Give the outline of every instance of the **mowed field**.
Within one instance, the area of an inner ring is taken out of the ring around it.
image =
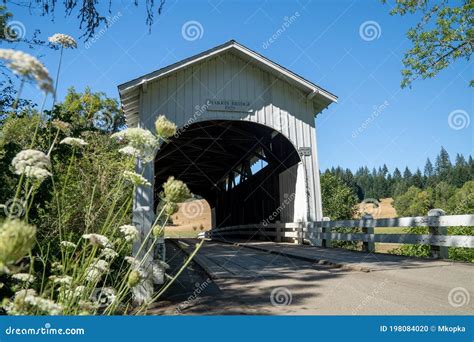
[[[165,236],[170,238],[183,237],[187,237],[191,238],[196,237],[201,232],[211,229],[211,211],[207,201],[202,199],[187,202],[180,204],[178,212],[172,216],[172,223],[165,228]],[[369,213],[375,218],[391,218],[396,217],[396,212],[394,207],[392,198],[384,198],[376,205],[373,203],[360,203],[356,217],[360,217],[364,213]],[[397,248],[399,244],[376,243],[376,252],[385,253],[392,249]],[[388,234],[403,233],[403,228],[376,228],[376,233],[384,233]]]
[[[209,230],[211,227],[211,211],[209,205],[206,200],[200,199],[202,200],[195,200],[186,202],[179,205],[179,211],[172,216],[172,224],[165,227],[165,236],[170,238],[181,237],[196,237],[200,232]]]
[[[372,203],[363,203],[359,204],[358,213],[359,218],[364,212],[371,214],[375,219],[382,218],[393,218],[397,216],[395,208],[393,206],[393,198],[383,198],[376,206]],[[377,252],[381,253],[385,253],[400,246],[400,244],[392,243],[376,243],[375,248]],[[375,228],[375,233],[384,234],[398,234],[404,232],[403,228],[397,227],[388,227],[384,228]]]

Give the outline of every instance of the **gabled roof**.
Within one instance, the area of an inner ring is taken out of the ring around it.
[[[226,52],[230,51],[240,56],[250,59],[263,69],[287,81],[307,93],[308,98],[319,98],[324,103],[328,105],[333,102],[337,102],[337,96],[311,82],[287,69],[256,52],[244,46],[233,40],[223,44],[183,60],[119,85],[118,87],[123,109],[127,118],[127,124],[136,124],[139,105],[139,88],[149,82],[157,80],[192,65]]]

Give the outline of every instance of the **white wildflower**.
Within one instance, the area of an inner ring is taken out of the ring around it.
[[[62,46],[64,48],[77,48],[77,44],[75,40],[70,36],[65,34],[57,33],[47,39],[54,44],[58,44]]]
[[[100,256],[104,258],[106,260],[111,260],[117,258],[119,254],[112,249],[110,248],[104,248],[101,253]]]
[[[53,276],[55,275],[49,277],[49,278],[54,284],[65,285],[71,285],[72,281],[72,277],[70,276],[65,275],[63,276]]]
[[[140,266],[140,262],[137,258],[130,256],[126,256],[124,259],[133,267],[131,268],[135,268]]]
[[[36,277],[27,273],[18,273],[11,276],[15,280],[26,283],[32,283],[35,281]]]
[[[104,247],[108,247],[110,248],[112,246],[110,242],[107,237],[99,234],[85,234],[81,236],[83,237],[82,238],[89,240],[92,245],[94,246],[98,246],[104,248]]]
[[[151,186],[151,183],[147,181],[148,180],[141,175],[137,173],[130,171],[124,171],[123,174],[124,178],[132,183],[133,185],[138,186]]]
[[[25,290],[21,290],[15,293],[14,300],[5,307],[6,311],[11,315],[24,315],[28,314],[43,315],[58,315],[62,313],[62,306],[56,303],[52,300],[39,297],[33,289],[27,289]]]
[[[137,149],[131,146],[128,145],[118,150],[121,153],[125,155],[136,157],[139,157],[140,155],[140,151]]]
[[[57,261],[55,261],[51,263],[51,270],[56,273],[61,273],[64,269],[63,265],[59,262]]]
[[[0,59],[5,60],[8,67],[15,73],[22,76],[26,79],[33,81],[35,81],[40,89],[46,92],[53,92],[53,83],[48,71],[36,58],[26,53],[9,49],[0,49]]]
[[[140,153],[137,157],[146,162],[153,160],[155,152],[159,145],[159,141],[151,132],[141,128],[128,128],[124,130],[113,134],[112,137],[117,139],[121,141],[126,141],[128,145],[136,149]]]
[[[169,138],[176,134],[176,132],[177,128],[175,124],[168,120],[164,115],[160,115],[155,122],[155,127],[157,135],[162,138],[165,139]]]
[[[61,144],[65,144],[76,147],[81,147],[87,145],[88,143],[83,140],[84,139],[70,137],[66,137],[59,143]]]
[[[186,200],[192,196],[186,184],[179,180],[177,180],[173,177],[169,177],[167,181],[163,185],[163,195],[166,202],[176,203],[180,203]]]
[[[66,249],[74,249],[78,246],[74,243],[69,241],[61,241],[60,243],[61,247],[64,247]]]
[[[120,227],[119,228],[120,232],[124,235],[125,239],[127,242],[131,242],[136,241],[139,237],[139,232],[137,228],[135,226],[131,225],[124,225]]]
[[[106,261],[101,259],[97,259],[87,267],[86,272],[86,280],[90,282],[95,282],[99,281],[103,274],[109,271],[109,263]]]
[[[64,295],[67,300],[82,298],[86,292],[86,287],[82,285],[79,285],[74,288],[66,289],[64,291]]]
[[[51,166],[50,158],[42,152],[37,150],[28,149],[20,152],[13,158],[12,163],[13,168],[15,173],[19,175],[24,174],[28,177],[36,178],[42,180],[47,177],[51,176],[50,170]]]
[[[52,126],[61,131],[65,133],[69,133],[71,128],[71,124],[68,123],[57,119],[54,119],[51,123]]]

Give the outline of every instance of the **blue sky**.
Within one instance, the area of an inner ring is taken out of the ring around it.
[[[316,120],[318,133],[319,156],[321,169],[339,165],[353,169],[366,165],[370,168],[386,163],[390,170],[399,167],[422,168],[427,157],[434,159],[443,144],[453,158],[456,153],[473,154],[474,121],[467,126],[464,119],[470,120],[474,112],[473,89],[467,86],[474,75],[472,62],[459,61],[433,79],[416,81],[411,89],[400,89],[402,56],[411,45],[404,33],[418,21],[416,16],[399,17],[389,15],[390,6],[377,1],[249,1],[179,1],[167,0],[162,15],[157,17],[150,35],[145,24],[145,9],[143,5],[136,7],[129,0],[113,1],[111,15],[116,17],[113,24],[93,43],[87,44],[82,40],[77,50],[66,50],[58,94],[61,100],[69,86],[82,90],[88,85],[95,91],[103,91],[112,97],[118,97],[117,85],[136,77],[180,60],[229,40],[234,39],[308,79],[337,95],[340,101],[320,114]],[[14,20],[22,22],[28,37],[39,27],[43,39],[58,32],[80,37],[79,24],[75,16],[64,17],[60,3],[54,22],[48,17],[41,17],[36,10],[29,11],[11,4],[10,10],[15,14]],[[46,49],[36,49],[31,52],[40,57],[53,75],[56,69],[59,53]],[[202,27],[201,36],[193,41],[183,38],[182,26],[189,21],[197,21]],[[268,39],[292,16],[296,17],[285,31],[267,47]],[[35,87],[26,87],[25,95],[41,103],[41,96]],[[375,36],[370,35],[370,27],[375,28]],[[459,121],[449,122],[450,115]]]

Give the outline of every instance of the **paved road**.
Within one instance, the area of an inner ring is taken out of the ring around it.
[[[296,246],[285,245],[285,256],[272,249],[276,246],[260,244],[258,249],[211,241],[206,241],[192,266],[166,296],[165,301],[160,303],[151,313],[160,314],[254,314],[311,315],[326,314],[349,315],[384,314],[391,315],[400,314],[453,315],[474,313],[474,265],[434,261],[428,262],[417,259],[410,259],[396,267],[392,259],[388,259],[385,268],[383,257],[369,272],[355,268],[348,269],[288,256]],[[173,267],[177,268],[185,256],[184,252],[190,252],[197,240],[183,239],[189,247],[179,250],[174,244],[168,243],[168,255]]]

